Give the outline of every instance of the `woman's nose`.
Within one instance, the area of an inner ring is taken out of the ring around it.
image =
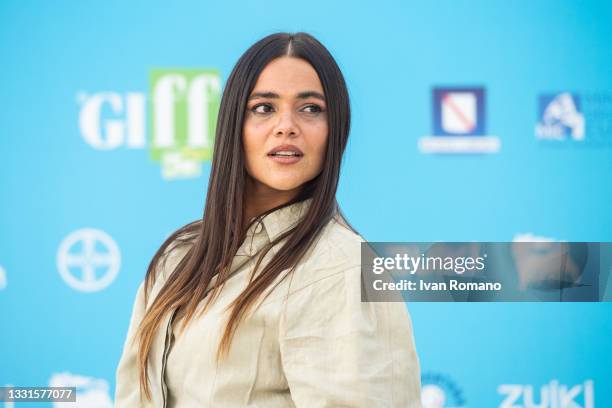
[[[278,115],[278,121],[275,127],[274,134],[277,135],[297,135],[297,125],[295,121],[294,114],[291,110],[286,110],[284,111],[280,111]]]

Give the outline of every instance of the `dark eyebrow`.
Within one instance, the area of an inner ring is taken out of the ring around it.
[[[255,92],[249,96],[249,100],[257,98],[269,98],[273,99],[275,98],[279,98],[279,95],[275,93],[271,92]]]
[[[325,97],[320,93],[316,91],[303,91],[305,92],[300,92],[297,96],[298,99],[306,99],[310,97],[316,98],[325,101]],[[249,100],[257,98],[266,98],[275,99],[279,98],[279,95],[273,92],[255,92],[249,96]]]
[[[307,91],[299,93],[297,97],[300,99],[306,99],[310,97],[312,97],[318,99],[325,102],[325,98],[321,93],[314,91]]]

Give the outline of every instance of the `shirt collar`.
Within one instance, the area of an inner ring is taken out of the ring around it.
[[[241,246],[237,251],[236,256],[232,262],[230,273],[233,273],[241,267],[245,261],[244,258],[249,258],[258,253],[267,243],[271,242],[284,232],[292,228],[305,214],[312,202],[312,197],[308,199],[283,207],[272,212],[263,217],[261,222],[256,222],[252,224],[246,233],[245,239]],[[271,250],[273,254],[276,254],[277,250],[273,246]]]
[[[306,199],[278,209],[266,215],[262,220],[263,225],[270,240],[272,241],[284,232],[295,226],[306,213],[312,202],[312,197]],[[256,229],[257,222],[254,227]]]

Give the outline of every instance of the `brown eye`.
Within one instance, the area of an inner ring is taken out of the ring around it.
[[[263,104],[258,104],[253,106],[251,109],[251,110],[253,113],[262,114],[268,113],[272,111],[272,107],[271,105],[262,103]]]
[[[323,112],[323,109],[319,106],[315,104],[311,104],[306,106],[301,110],[307,113],[311,113],[314,114],[318,113]]]

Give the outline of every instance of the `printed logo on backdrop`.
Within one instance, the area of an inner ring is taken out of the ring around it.
[[[95,150],[110,151],[120,148],[133,149],[148,149],[151,160],[160,164],[162,177],[167,180],[194,178],[201,176],[202,162],[212,159],[214,135],[221,96],[221,81],[218,71],[210,69],[151,69],[149,77],[150,86],[148,98],[144,93],[128,92],[123,94],[118,92],[79,93],[78,98],[80,104],[79,127],[83,140]]]
[[[560,142],[576,146],[607,147],[612,147],[612,93],[582,93],[558,92],[538,95],[538,121],[535,127],[535,138],[543,143],[553,143],[557,146]]]
[[[7,280],[6,273],[3,267],[0,264],[0,290],[4,290],[7,286]]]
[[[76,387],[76,403],[67,404],[74,408],[112,408],[113,404],[110,395],[110,387],[108,381],[102,379],[63,372],[64,373],[54,373],[49,381],[49,387]],[[54,402],[53,406],[59,408],[65,407],[67,405],[65,402]]]
[[[589,379],[578,385],[568,385],[560,384],[558,380],[553,380],[537,389],[533,385],[511,384],[503,384],[498,386],[498,393],[504,397],[498,408],[594,408],[594,381]]]
[[[94,292],[102,290],[109,286],[115,279],[120,269],[121,259],[119,248],[113,239],[105,232],[97,229],[86,228],[77,230],[68,235],[60,244],[57,254],[57,268],[62,279],[73,289],[83,292]]]
[[[584,134],[585,126],[584,117],[580,110],[580,100],[577,95],[568,93],[561,93],[556,95],[541,95],[539,99],[539,115],[540,121],[536,126],[536,136],[541,139],[564,140],[568,138],[575,140],[584,140]]]
[[[466,407],[466,402],[463,395],[463,391],[451,377],[442,373],[426,373],[421,376],[421,400],[422,408],[435,408]]]
[[[418,145],[421,153],[497,153],[500,149],[500,139],[486,134],[486,90],[482,87],[443,88],[434,86],[432,93],[433,136],[426,136],[419,139]]]

